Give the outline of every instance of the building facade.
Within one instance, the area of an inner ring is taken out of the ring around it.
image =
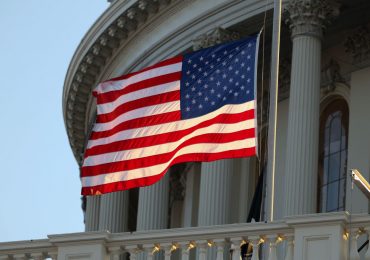
[[[64,119],[72,151],[79,165],[95,118],[96,110],[92,90],[101,81],[143,68],[169,57],[244,37],[262,30],[258,71],[258,157],[222,160],[209,163],[187,163],[174,166],[159,182],[152,186],[86,198],[84,204],[86,233],[80,234],[50,236],[42,247],[41,258],[52,257],[51,251],[62,259],[101,259],[109,256],[134,259],[196,259],[240,259],[240,244],[249,243],[248,254],[255,259],[359,259],[367,254],[367,246],[356,252],[365,241],[370,224],[368,199],[356,188],[352,187],[349,169],[356,168],[369,180],[370,158],[370,28],[370,2],[366,0],[339,1],[299,0],[284,1],[279,74],[279,103],[278,101],[274,223],[262,223],[266,215],[265,205],[270,203],[265,195],[261,209],[262,222],[246,224],[256,190],[258,180],[268,160],[267,146],[269,87],[273,3],[269,1],[251,0],[237,1],[220,0],[115,0],[90,29],[82,40],[73,57],[66,76],[63,92]],[[24,252],[20,249],[24,244],[0,244],[0,254],[10,258],[16,255],[31,257],[34,252]],[[272,187],[266,183],[263,194]]]

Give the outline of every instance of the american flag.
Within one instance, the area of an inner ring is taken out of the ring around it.
[[[259,34],[242,40],[220,45],[177,57],[171,58],[139,71],[100,83],[93,92],[97,100],[97,114],[96,121],[86,148],[81,174],[82,190],[83,195],[101,194],[154,184],[166,173],[170,166],[178,163],[192,161],[210,161],[229,158],[252,156],[256,154],[256,125],[255,108],[256,72]]]

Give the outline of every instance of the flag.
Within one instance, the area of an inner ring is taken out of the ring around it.
[[[256,155],[256,93],[256,69],[258,57],[259,34],[245,39],[205,49],[165,60],[145,69],[100,83],[93,92],[97,102],[97,114],[94,126],[85,151],[81,172],[82,194],[87,195],[101,194],[154,184],[164,175],[172,164],[191,161],[212,161],[221,159],[251,156]]]

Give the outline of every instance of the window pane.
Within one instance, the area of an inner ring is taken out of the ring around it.
[[[331,154],[329,157],[329,162],[328,181],[329,183],[333,181],[338,180],[340,175],[340,153],[334,153],[336,154]]]
[[[327,204],[326,206],[327,198],[327,187],[328,186],[324,185],[321,190],[321,198],[322,196],[321,203],[321,212],[326,212],[326,210]]]
[[[327,184],[328,180],[328,175],[329,165],[328,161],[329,163],[328,157],[324,157],[324,166],[323,179],[322,177],[323,182],[322,185],[323,185]]]
[[[328,185],[327,194],[328,197],[327,202],[327,208],[326,206],[327,211],[332,211],[337,209],[338,207],[338,196],[339,182],[335,182]]]

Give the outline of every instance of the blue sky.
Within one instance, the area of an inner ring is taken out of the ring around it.
[[[10,1],[0,1],[0,77],[1,81],[0,102],[1,125],[0,132],[2,139],[0,147],[0,174],[1,178],[0,215],[0,242],[44,238],[49,234],[80,232],[84,229],[80,198],[80,184],[78,168],[69,146],[63,120],[62,109],[62,91],[64,80],[69,63],[81,39],[93,23],[109,5],[106,0],[65,0],[61,1],[39,0],[12,0]]]

